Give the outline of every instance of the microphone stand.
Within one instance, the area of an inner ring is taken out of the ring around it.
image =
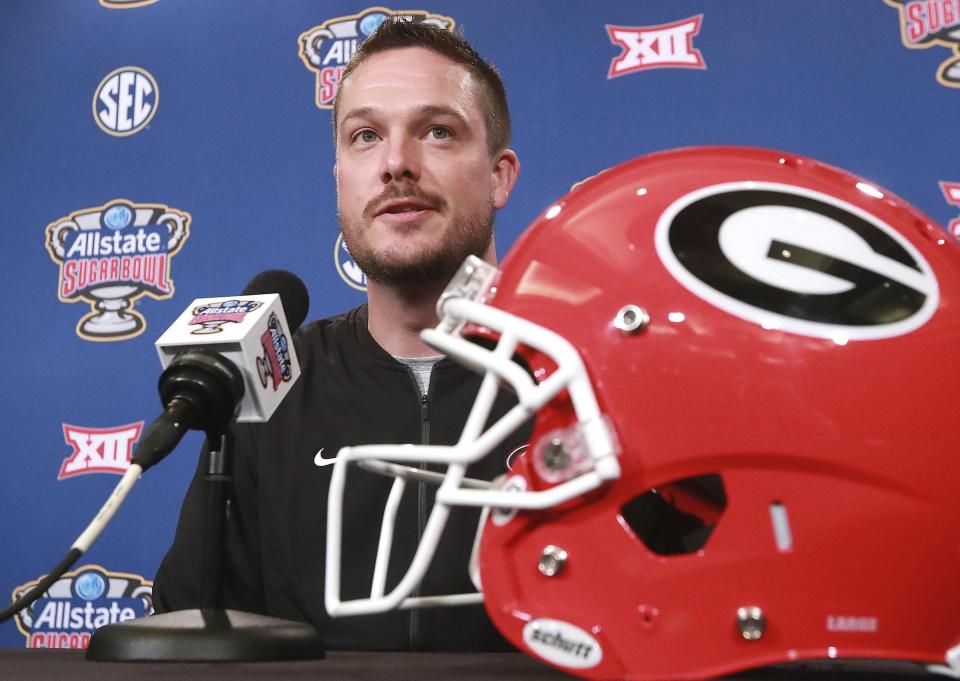
[[[87,648],[86,659],[96,661],[156,662],[229,662],[321,659],[325,657],[325,642],[319,631],[309,624],[223,608],[220,574],[224,555],[227,503],[232,485],[233,438],[228,425],[230,411],[226,417],[210,417],[205,421],[208,449],[203,488],[205,503],[201,590],[201,608],[176,611],[104,626],[94,632]],[[206,400],[214,391],[208,386],[211,374],[208,370],[203,376],[175,377],[169,383],[177,385],[168,392],[179,391],[195,400],[202,394]],[[209,358],[188,357],[184,363],[203,368],[210,364]],[[181,419],[171,417],[163,427],[182,429]],[[171,438],[160,436],[164,444],[159,448],[169,451]],[[151,454],[143,454],[146,462]]]

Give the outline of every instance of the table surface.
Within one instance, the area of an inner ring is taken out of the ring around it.
[[[502,679],[513,681],[569,681],[572,677],[520,653],[371,653],[331,651],[324,660],[310,661],[239,663],[138,663],[92,662],[85,660],[83,650],[0,649],[0,681],[142,681],[165,680],[190,681],[197,679],[244,681],[354,680],[364,681],[487,681]],[[852,681],[885,681],[904,680],[919,681],[918,669],[889,672],[876,669],[848,670],[777,667],[752,671],[727,678],[741,681],[820,680],[843,678]],[[927,676],[931,679],[946,679],[941,676]]]

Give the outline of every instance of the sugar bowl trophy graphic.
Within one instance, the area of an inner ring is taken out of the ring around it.
[[[91,311],[79,320],[75,331],[81,338],[93,341],[116,341],[138,336],[146,327],[146,319],[133,308],[134,301],[145,295],[160,300],[170,298],[174,291],[170,270],[171,260],[189,236],[190,214],[165,205],[136,203],[122,198],[97,207],[80,209],[49,224],[46,229],[46,248],[53,261],[60,265],[58,292],[59,301],[72,303],[82,300],[91,304]]]

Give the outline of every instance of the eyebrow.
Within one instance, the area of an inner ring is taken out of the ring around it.
[[[429,104],[423,104],[414,108],[415,114],[421,118],[444,115],[450,116],[456,119],[463,127],[470,128],[469,124],[465,116],[458,110],[450,106]],[[345,114],[339,123],[338,128],[346,123],[351,119],[358,118],[376,118],[380,111],[379,109],[372,107],[367,106],[355,108]]]

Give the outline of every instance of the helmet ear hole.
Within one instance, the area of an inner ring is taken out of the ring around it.
[[[704,548],[727,504],[726,492],[721,477],[715,473],[670,482],[648,490],[630,500],[621,507],[620,516],[623,522],[649,550],[659,555],[681,555],[695,552]]]

